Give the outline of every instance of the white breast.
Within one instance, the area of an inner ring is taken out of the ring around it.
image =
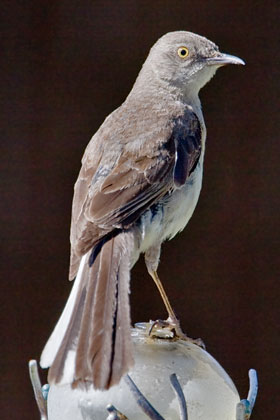
[[[141,231],[141,237],[140,252],[144,252],[152,246],[162,242],[173,237],[185,227],[192,215],[198,200],[202,184],[203,162],[203,154],[195,170],[191,175],[184,186],[176,190],[171,194],[163,199],[161,201],[158,205],[156,215],[149,209],[141,218],[141,223],[140,227]]]
[[[165,206],[165,214],[163,220],[163,240],[172,238],[179,232],[184,229],[191,217],[197,204],[202,184],[203,165],[199,162],[194,172],[183,187],[174,191],[168,200]]]

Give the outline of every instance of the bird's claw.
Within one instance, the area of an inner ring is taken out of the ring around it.
[[[175,336],[175,332],[174,334],[173,328],[170,323],[166,320],[162,320],[158,319],[159,320],[154,321],[151,323],[148,331],[148,335],[151,337],[161,337],[161,332],[166,332],[166,330],[169,330],[172,335],[171,334],[169,338],[174,338]]]
[[[148,331],[148,337],[155,337],[162,338],[161,332],[164,333],[164,338],[174,339],[178,339],[190,342],[204,349],[205,349],[205,345],[201,338],[193,339],[189,337],[182,331],[179,320],[177,318],[173,319],[169,318],[166,320],[157,320],[152,322]],[[166,330],[170,332],[170,335],[166,336]]]

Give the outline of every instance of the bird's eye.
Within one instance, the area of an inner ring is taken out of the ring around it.
[[[187,58],[188,54],[189,56],[189,51],[187,47],[185,47],[183,46],[179,48],[177,52],[180,58],[184,59]]]

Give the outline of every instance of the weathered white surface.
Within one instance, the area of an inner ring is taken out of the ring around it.
[[[233,383],[228,375],[213,357],[199,347],[191,343],[183,341],[172,342],[166,339],[148,339],[142,330],[133,330],[135,349],[135,365],[129,374],[142,393],[163,417],[167,420],[180,420],[178,400],[171,386],[169,377],[172,373],[176,373],[186,398],[188,410],[188,420],[236,420],[236,405],[240,400],[238,393]],[[48,412],[49,420],[106,420],[108,416],[106,406],[111,403],[120,411],[127,416],[129,420],[147,420],[146,416],[138,406],[126,382],[122,380],[120,384],[105,392],[96,391],[91,388],[87,391],[71,389],[70,385],[56,386],[51,386],[48,398]]]

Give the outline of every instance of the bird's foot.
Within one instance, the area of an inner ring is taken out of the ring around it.
[[[170,331],[171,334],[166,338],[178,339],[190,342],[197,345],[202,348],[205,349],[205,345],[201,338],[195,339],[193,339],[189,337],[182,331],[179,320],[176,318],[172,318],[171,320],[170,316],[167,320],[157,320],[153,322],[152,323],[149,329],[148,334],[150,337],[160,337],[163,335],[159,332],[162,330],[162,332]]]

